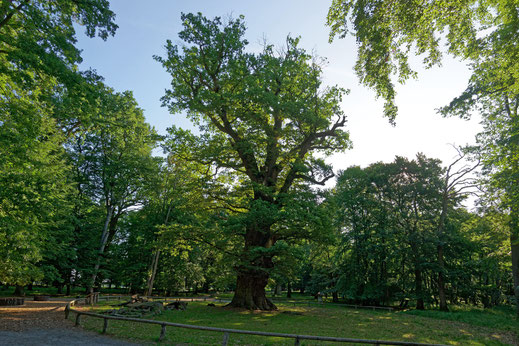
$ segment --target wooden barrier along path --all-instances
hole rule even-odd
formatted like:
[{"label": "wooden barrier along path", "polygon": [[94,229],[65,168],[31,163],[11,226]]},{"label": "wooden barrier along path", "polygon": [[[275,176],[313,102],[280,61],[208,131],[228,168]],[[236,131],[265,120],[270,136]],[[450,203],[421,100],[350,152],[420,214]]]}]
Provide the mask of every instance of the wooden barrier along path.
[{"label": "wooden barrier along path", "polygon": [[[117,320],[159,325],[161,329],[159,340],[162,341],[166,338],[166,327],[173,327],[200,330],[223,333],[222,346],[227,346],[231,334],[243,334],[272,337],[289,338],[294,339],[294,345],[300,345],[301,340],[308,340],[334,342],[380,345],[409,345],[432,346],[446,346],[444,345],[395,341],[360,339],[333,337],[305,335],[244,330],[202,326],[190,325],[168,322],[136,318],[113,316],[104,315],[85,311],[80,311],[72,308],[79,302],[82,301],[86,304],[92,305],[101,299],[110,300],[115,299],[120,300],[122,296],[110,296],[100,297],[99,293],[89,294],[86,298],[74,300],[68,303],[65,309],[65,318],[68,319],[70,312],[76,313],[75,325],[80,326],[82,315],[105,319],[104,320],[102,333],[106,333],[108,326],[108,320]],[[191,301],[206,301],[208,298],[184,298],[184,300],[191,299]],[[152,297],[155,299],[166,297]]]}]

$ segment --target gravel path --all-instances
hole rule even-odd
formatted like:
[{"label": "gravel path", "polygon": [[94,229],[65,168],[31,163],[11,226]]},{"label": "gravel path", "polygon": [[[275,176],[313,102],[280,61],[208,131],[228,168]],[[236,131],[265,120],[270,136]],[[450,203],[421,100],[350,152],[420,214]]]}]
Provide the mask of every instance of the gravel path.
[{"label": "gravel path", "polygon": [[69,300],[65,299],[54,299],[50,301],[41,302],[35,301],[28,297],[24,306],[0,307],[0,345],[50,345],[54,346],[59,345],[112,345],[116,346],[131,345],[135,345],[128,342],[117,340],[78,328],[73,326],[72,317],[67,320],[64,319],[64,308]]}]

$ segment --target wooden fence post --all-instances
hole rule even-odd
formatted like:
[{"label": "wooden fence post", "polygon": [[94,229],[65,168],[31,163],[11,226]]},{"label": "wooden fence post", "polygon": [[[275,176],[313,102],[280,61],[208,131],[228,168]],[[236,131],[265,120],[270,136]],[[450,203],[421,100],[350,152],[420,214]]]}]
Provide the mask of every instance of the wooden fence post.
[{"label": "wooden fence post", "polygon": [[164,324],[162,324],[161,331],[159,339],[159,341],[163,341],[165,339],[166,331],[166,325]]},{"label": "wooden fence post", "polygon": [[104,318],[103,330],[102,333],[105,334],[108,326],[108,319],[106,318]]},{"label": "wooden fence post", "polygon": [[300,345],[300,341],[299,337],[297,337],[296,336],[295,341],[294,345],[296,346],[299,346]]},{"label": "wooden fence post", "polygon": [[227,332],[225,332],[223,337],[222,346],[227,346],[229,338],[229,333]]},{"label": "wooden fence post", "polygon": [[79,326],[81,321],[81,314],[79,313],[77,313],[76,317],[75,326]]}]

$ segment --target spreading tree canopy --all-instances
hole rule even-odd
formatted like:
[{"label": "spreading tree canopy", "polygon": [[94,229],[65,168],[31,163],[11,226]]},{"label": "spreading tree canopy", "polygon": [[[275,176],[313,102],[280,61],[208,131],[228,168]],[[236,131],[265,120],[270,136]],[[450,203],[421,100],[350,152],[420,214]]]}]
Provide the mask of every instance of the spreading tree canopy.
[{"label": "spreading tree canopy", "polygon": [[[265,45],[260,54],[248,53],[246,49],[248,42],[244,39],[245,27],[242,17],[224,22],[219,18],[209,19],[200,14],[182,14],[183,28],[179,35],[184,42],[182,46],[175,45],[169,40],[166,45],[167,57],[155,57],[172,76],[171,89],[167,90],[162,100],[172,113],[186,110],[188,116],[200,129],[200,135],[191,138],[199,153],[198,161],[204,162],[217,172],[231,176],[226,186],[232,191],[228,196],[235,196],[238,190],[241,197],[232,201],[240,203],[236,211],[240,216],[238,225],[233,227],[233,233],[243,240],[237,268],[237,287],[231,306],[266,310],[276,308],[265,296],[265,288],[277,249],[277,242],[293,239],[299,230],[301,238],[312,233],[306,229],[303,222],[311,212],[308,195],[298,194],[312,184],[323,184],[333,176],[332,167],[324,162],[324,158],[334,152],[347,149],[350,144],[347,133],[343,129],[346,119],[339,105],[346,91],[337,87],[323,87],[321,79],[322,69],[318,61],[298,46],[299,39],[287,37],[286,46],[278,52],[272,45]],[[290,220],[302,223],[300,228],[289,227]]]}]

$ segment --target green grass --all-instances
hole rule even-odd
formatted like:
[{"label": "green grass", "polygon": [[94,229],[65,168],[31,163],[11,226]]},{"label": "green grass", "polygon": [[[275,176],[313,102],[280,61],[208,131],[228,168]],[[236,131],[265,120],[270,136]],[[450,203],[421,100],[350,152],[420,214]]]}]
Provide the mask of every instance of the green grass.
[{"label": "green grass", "polygon": [[[187,324],[228,328],[286,333],[368,339],[377,339],[460,345],[488,345],[517,344],[519,340],[519,321],[514,319],[512,310],[501,309],[487,310],[460,309],[447,314],[436,311],[414,312],[383,312],[367,310],[355,310],[338,306],[326,307],[285,305],[278,302],[279,311],[270,312],[255,312],[222,308],[222,303],[215,307],[208,307],[206,302],[189,302],[187,311],[168,311],[151,319]],[[109,321],[108,334],[143,343],[156,343],[160,334],[160,326],[120,321]],[[186,343],[198,345],[206,345],[221,344],[223,334],[219,333],[168,327],[164,344],[178,344]],[[229,345],[293,345],[294,339],[289,339],[230,334]],[[83,326],[87,329],[101,331],[103,320],[83,315]],[[97,311],[111,308],[105,301],[93,309]],[[301,341],[303,345],[324,345],[322,342]]]},{"label": "green grass", "polygon": [[438,310],[426,310],[422,311],[416,310],[409,310],[405,314],[436,319],[454,321],[465,323],[474,326],[486,327],[497,330],[514,332],[519,333],[519,321],[515,316],[515,311],[513,307],[506,306],[496,307],[492,309],[487,309],[466,305],[460,306],[450,306],[450,312],[442,312]]}]

